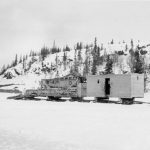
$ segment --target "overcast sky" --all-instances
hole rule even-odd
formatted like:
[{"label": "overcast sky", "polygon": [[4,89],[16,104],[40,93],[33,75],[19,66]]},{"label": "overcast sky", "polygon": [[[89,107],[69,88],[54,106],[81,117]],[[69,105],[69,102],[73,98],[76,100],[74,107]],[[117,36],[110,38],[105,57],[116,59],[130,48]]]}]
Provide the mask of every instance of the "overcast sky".
[{"label": "overcast sky", "polygon": [[38,51],[43,45],[52,46],[54,39],[59,47],[60,46],[68,44],[72,47],[77,41],[82,41],[85,43],[89,42],[93,42],[95,36],[98,38],[98,42],[103,42],[110,41],[112,38],[117,41],[133,39],[145,41],[150,43],[150,2],[130,1],[107,1],[103,2],[99,0],[0,0],[0,67],[4,64],[9,63],[14,58],[16,53],[28,53],[32,49]]}]

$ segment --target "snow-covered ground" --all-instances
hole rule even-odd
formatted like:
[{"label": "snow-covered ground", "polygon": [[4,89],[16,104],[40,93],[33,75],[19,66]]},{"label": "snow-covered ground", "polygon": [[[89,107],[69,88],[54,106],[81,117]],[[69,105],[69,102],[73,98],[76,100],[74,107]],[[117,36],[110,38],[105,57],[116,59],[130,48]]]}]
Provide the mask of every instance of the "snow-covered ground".
[{"label": "snow-covered ground", "polygon": [[[113,150],[150,150],[150,104],[148,103],[130,105],[112,104],[92,103],[68,102],[52,102],[43,100],[39,101],[12,100],[8,100],[6,97],[10,96],[13,94],[0,93],[0,150]],[[145,102],[149,102],[149,94],[146,94],[145,99],[136,99],[136,100]]]}]

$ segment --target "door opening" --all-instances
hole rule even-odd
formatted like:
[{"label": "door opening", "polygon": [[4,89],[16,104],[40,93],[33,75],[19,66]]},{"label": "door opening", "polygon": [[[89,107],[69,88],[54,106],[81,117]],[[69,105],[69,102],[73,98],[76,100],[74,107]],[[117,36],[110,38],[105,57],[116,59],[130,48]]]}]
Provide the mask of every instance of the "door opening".
[{"label": "door opening", "polygon": [[105,93],[106,95],[110,95],[110,78],[105,78]]}]

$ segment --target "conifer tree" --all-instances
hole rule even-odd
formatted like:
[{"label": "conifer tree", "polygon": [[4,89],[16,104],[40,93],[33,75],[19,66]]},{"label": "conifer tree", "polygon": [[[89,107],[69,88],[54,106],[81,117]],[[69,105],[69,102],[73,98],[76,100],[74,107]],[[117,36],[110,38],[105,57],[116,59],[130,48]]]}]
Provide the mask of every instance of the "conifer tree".
[{"label": "conifer tree", "polygon": [[84,64],[83,75],[84,76],[88,75],[90,70],[89,65],[89,60],[87,56]]},{"label": "conifer tree", "polygon": [[112,66],[113,68],[113,62],[109,55],[108,55],[106,60],[105,73],[105,74],[109,74],[113,73]]},{"label": "conifer tree", "polygon": [[91,71],[92,75],[96,75],[97,71],[97,63],[98,59],[97,50],[98,46],[97,48],[97,38],[95,38],[94,41],[94,47],[92,52],[93,60],[92,67]]},{"label": "conifer tree", "polygon": [[126,43],[125,47],[125,51],[129,50],[128,49],[128,45]]},{"label": "conifer tree", "polygon": [[135,54],[134,47],[133,40],[131,40],[131,49],[129,50],[130,58],[129,56],[130,59],[129,64],[131,71],[132,74],[134,71],[134,65],[135,61],[134,63],[135,59]]},{"label": "conifer tree", "polygon": [[97,67],[96,63],[97,65],[96,56],[95,54],[93,57],[92,70],[91,68],[92,75],[96,75],[97,71]]},{"label": "conifer tree", "polygon": [[66,65],[67,61],[67,54],[64,50],[63,60],[64,70],[66,70],[66,67],[67,63]]},{"label": "conifer tree", "polygon": [[1,67],[0,75],[3,75],[6,70],[6,68],[4,64],[2,68]]},{"label": "conifer tree", "polygon": [[45,59],[50,52],[48,48],[44,46],[45,47],[41,48],[41,52],[40,53],[43,61]]},{"label": "conifer tree", "polygon": [[66,51],[70,51],[70,48],[67,44],[65,48],[63,48],[64,53]]},{"label": "conifer tree", "polygon": [[110,43],[110,44],[114,44],[114,40],[112,39]]},{"label": "conifer tree", "polygon": [[131,49],[135,48],[134,47],[133,39],[131,39]]},{"label": "conifer tree", "polygon": [[22,56],[20,56],[19,64],[20,63],[22,63]]},{"label": "conifer tree", "polygon": [[78,63],[81,64],[82,62],[82,58],[81,49],[79,49],[78,52]]},{"label": "conifer tree", "polygon": [[26,56],[23,56],[22,64],[23,66],[24,74],[26,71]]},{"label": "conifer tree", "polygon": [[77,50],[81,50],[83,46],[82,42],[79,42],[76,44],[76,48]]},{"label": "conifer tree", "polygon": [[94,43],[94,52],[96,55],[97,51],[97,46],[98,48],[97,43],[97,38],[95,36]]},{"label": "conifer tree", "polygon": [[90,72],[90,58],[89,60],[90,56],[89,51],[90,53],[89,49],[90,51],[89,47],[90,49],[89,45],[86,45],[85,48],[86,48],[85,55],[86,56],[84,64],[83,72],[83,76],[85,76],[89,74]]},{"label": "conifer tree", "polygon": [[16,53],[15,59],[13,65],[13,67],[17,65],[18,61],[18,57]]},{"label": "conifer tree", "polygon": [[74,65],[73,69],[75,73],[76,73],[80,72],[78,70],[78,64],[76,56],[77,54],[77,49],[75,49],[74,60]]},{"label": "conifer tree", "polygon": [[133,67],[134,73],[144,73],[144,63],[141,56],[140,55],[138,50],[136,50],[134,54],[134,62]]}]

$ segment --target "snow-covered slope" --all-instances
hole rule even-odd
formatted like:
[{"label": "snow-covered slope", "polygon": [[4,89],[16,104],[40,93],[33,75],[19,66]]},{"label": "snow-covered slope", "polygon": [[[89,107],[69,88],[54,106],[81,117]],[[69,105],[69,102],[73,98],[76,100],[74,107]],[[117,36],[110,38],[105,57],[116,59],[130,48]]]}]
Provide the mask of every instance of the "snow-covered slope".
[{"label": "snow-covered slope", "polygon": [[[92,46],[87,49],[86,48],[82,48],[80,53],[81,57],[80,61],[78,60],[79,54],[79,50],[72,49],[69,51],[52,54],[47,55],[47,56],[43,61],[41,57],[42,56],[28,56],[26,60],[19,63],[17,63],[17,65],[6,70],[4,74],[0,76],[0,84],[8,84],[12,83],[17,84],[18,87],[21,91],[25,88],[38,88],[39,86],[39,81],[44,78],[50,78],[61,77],[66,75],[70,73],[75,63],[75,59],[76,59],[78,66],[78,70],[81,75],[83,74],[85,65],[85,62],[88,58],[88,66],[91,71],[91,67],[93,59],[92,52],[93,46]],[[113,73],[117,74],[126,72],[130,72],[130,66],[129,62],[130,56],[129,51],[131,48],[131,44],[128,44],[124,42],[123,43],[103,44],[101,47],[100,52],[100,56],[104,56],[103,60],[104,58],[105,60],[105,55],[111,54],[114,60],[115,56],[117,60],[117,61],[118,62],[113,64]],[[141,57],[143,57],[146,65],[149,66],[150,64],[150,45],[143,44],[138,42],[139,43],[133,44],[135,49],[137,45],[143,50],[141,51],[147,52]],[[97,67],[97,74],[104,72],[106,62],[104,62],[98,66]],[[66,59],[64,63],[64,54]]]}]

